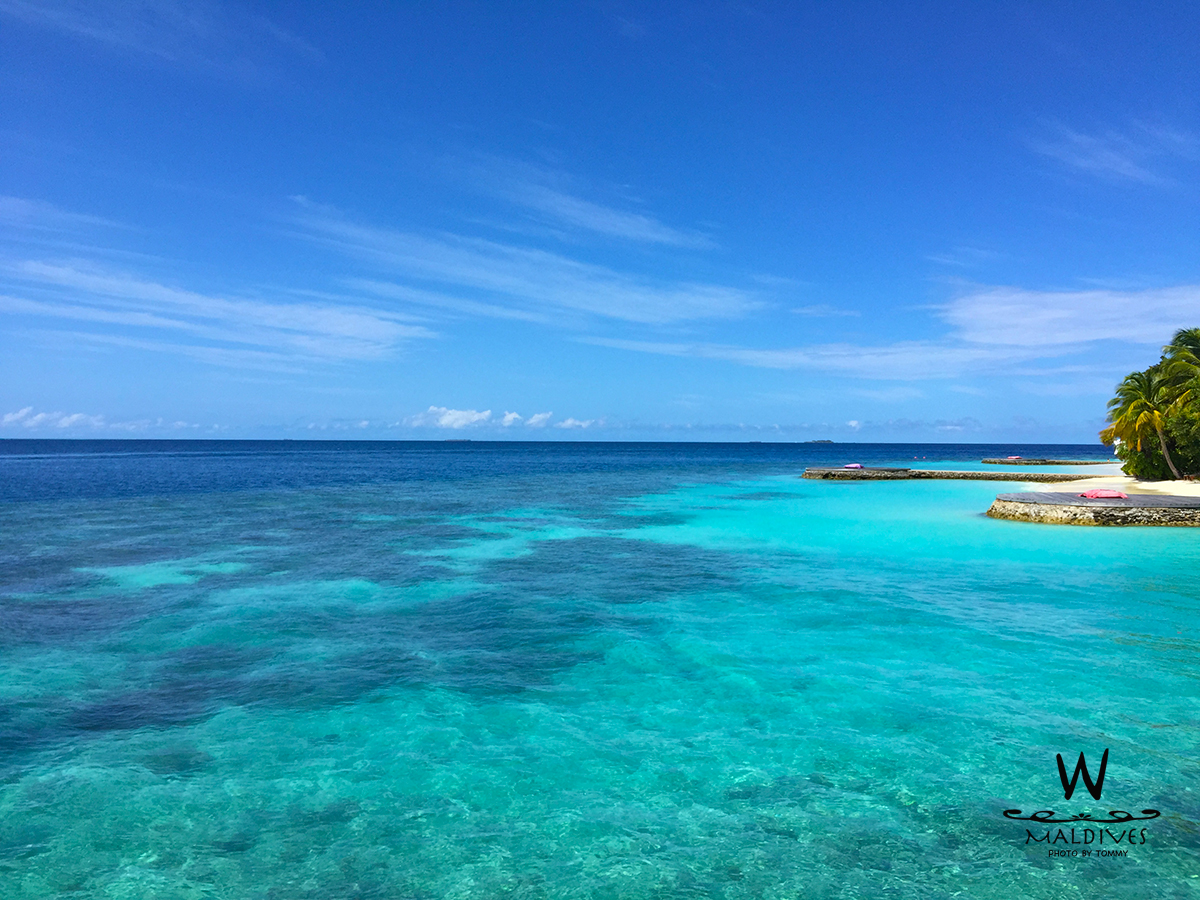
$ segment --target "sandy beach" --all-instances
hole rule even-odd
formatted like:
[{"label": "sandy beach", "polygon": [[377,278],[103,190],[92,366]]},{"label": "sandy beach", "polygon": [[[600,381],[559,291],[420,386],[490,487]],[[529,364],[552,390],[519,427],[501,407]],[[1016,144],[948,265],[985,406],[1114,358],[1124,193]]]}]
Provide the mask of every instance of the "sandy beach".
[{"label": "sandy beach", "polygon": [[[1109,488],[1129,494],[1144,494],[1200,497],[1200,481],[1140,481],[1121,472],[1118,463],[1106,468],[1111,470],[1092,478],[1061,483],[1061,489],[1081,493],[1088,490],[1100,488]],[[1035,486],[1028,486],[1030,490],[1046,491],[1049,485],[1043,484]]]}]

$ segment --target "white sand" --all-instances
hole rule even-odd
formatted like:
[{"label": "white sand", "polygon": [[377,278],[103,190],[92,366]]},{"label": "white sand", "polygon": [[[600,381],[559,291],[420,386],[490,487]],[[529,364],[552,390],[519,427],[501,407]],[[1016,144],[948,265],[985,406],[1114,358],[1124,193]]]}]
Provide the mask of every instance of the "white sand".
[{"label": "white sand", "polygon": [[1102,488],[1117,490],[1129,494],[1150,494],[1195,497],[1200,497],[1200,481],[1141,481],[1121,473],[1119,465],[1103,467],[1106,471],[1096,477],[1083,480],[1039,484],[1029,483],[1028,490],[1082,493],[1087,490]]}]

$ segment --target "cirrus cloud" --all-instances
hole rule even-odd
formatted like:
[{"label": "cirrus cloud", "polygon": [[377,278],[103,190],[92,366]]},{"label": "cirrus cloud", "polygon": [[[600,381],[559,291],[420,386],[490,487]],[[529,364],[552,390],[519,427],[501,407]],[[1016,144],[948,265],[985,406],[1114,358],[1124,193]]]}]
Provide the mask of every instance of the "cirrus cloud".
[{"label": "cirrus cloud", "polygon": [[1171,128],[1135,122],[1128,130],[1110,129],[1101,133],[1085,133],[1060,125],[1055,126],[1047,137],[1029,141],[1030,149],[1078,171],[1112,182],[1132,182],[1156,186],[1169,185],[1173,180],[1160,170],[1175,160],[1193,161],[1199,156],[1200,142],[1194,135]]},{"label": "cirrus cloud", "polygon": [[956,328],[959,338],[972,344],[1017,347],[1042,347],[1079,345],[1094,341],[1109,340],[1148,344],[1164,344],[1176,329],[1200,320],[1200,285],[1183,285],[1173,287],[1135,291],[1097,290],[1033,290],[1004,286],[979,288],[968,292],[941,308],[938,316]]},{"label": "cirrus cloud", "polygon": [[645,325],[662,325],[689,321],[737,318],[764,307],[762,301],[749,291],[727,285],[679,280],[665,280],[619,270],[539,248],[456,234],[426,235],[352,222],[334,211],[294,197],[305,211],[296,221],[307,238],[404,279],[406,285],[361,278],[377,292],[397,296],[419,284],[437,284],[438,291],[420,290],[424,302],[442,295],[435,303],[509,318],[538,317],[568,325],[590,316]]},{"label": "cirrus cloud", "polygon": [[0,278],[8,282],[9,292],[0,296],[0,311],[33,319],[86,323],[94,340],[136,341],[147,348],[195,356],[222,364],[273,367],[299,362],[371,359],[389,355],[400,343],[436,335],[409,316],[360,303],[310,302],[207,294],[161,283],[152,279],[79,261],[23,260],[0,265]]}]

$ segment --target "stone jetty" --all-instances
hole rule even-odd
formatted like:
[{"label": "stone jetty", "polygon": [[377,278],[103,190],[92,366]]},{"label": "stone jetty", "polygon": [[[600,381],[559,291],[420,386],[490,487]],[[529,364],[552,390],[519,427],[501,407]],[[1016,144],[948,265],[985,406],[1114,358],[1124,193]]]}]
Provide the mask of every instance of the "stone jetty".
[{"label": "stone jetty", "polygon": [[1200,497],[1161,495],[1131,495],[1126,498],[1086,498],[1073,493],[1029,492],[1000,494],[986,513],[991,518],[1041,523],[1104,526],[1123,525],[1200,526]]},{"label": "stone jetty", "polygon": [[989,458],[981,460],[982,464],[997,465],[1037,465],[1041,466],[1056,465],[1070,465],[1074,466],[1087,465],[1106,465],[1118,463],[1118,459],[1096,460],[1072,460],[1037,458]]},{"label": "stone jetty", "polygon": [[808,467],[803,474],[803,478],[823,480],[903,480],[922,479],[1043,482],[1047,483],[1082,480],[1093,476],[1082,474],[943,470],[900,468],[866,467],[859,469],[849,469],[841,467]]}]

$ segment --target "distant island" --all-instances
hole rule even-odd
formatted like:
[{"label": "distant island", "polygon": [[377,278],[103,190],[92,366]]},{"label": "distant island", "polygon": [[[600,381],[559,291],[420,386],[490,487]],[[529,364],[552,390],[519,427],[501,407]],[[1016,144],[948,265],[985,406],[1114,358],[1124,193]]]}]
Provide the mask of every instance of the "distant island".
[{"label": "distant island", "polygon": [[828,439],[818,439],[816,440],[810,440],[803,443],[820,444],[831,444],[835,442]]}]

